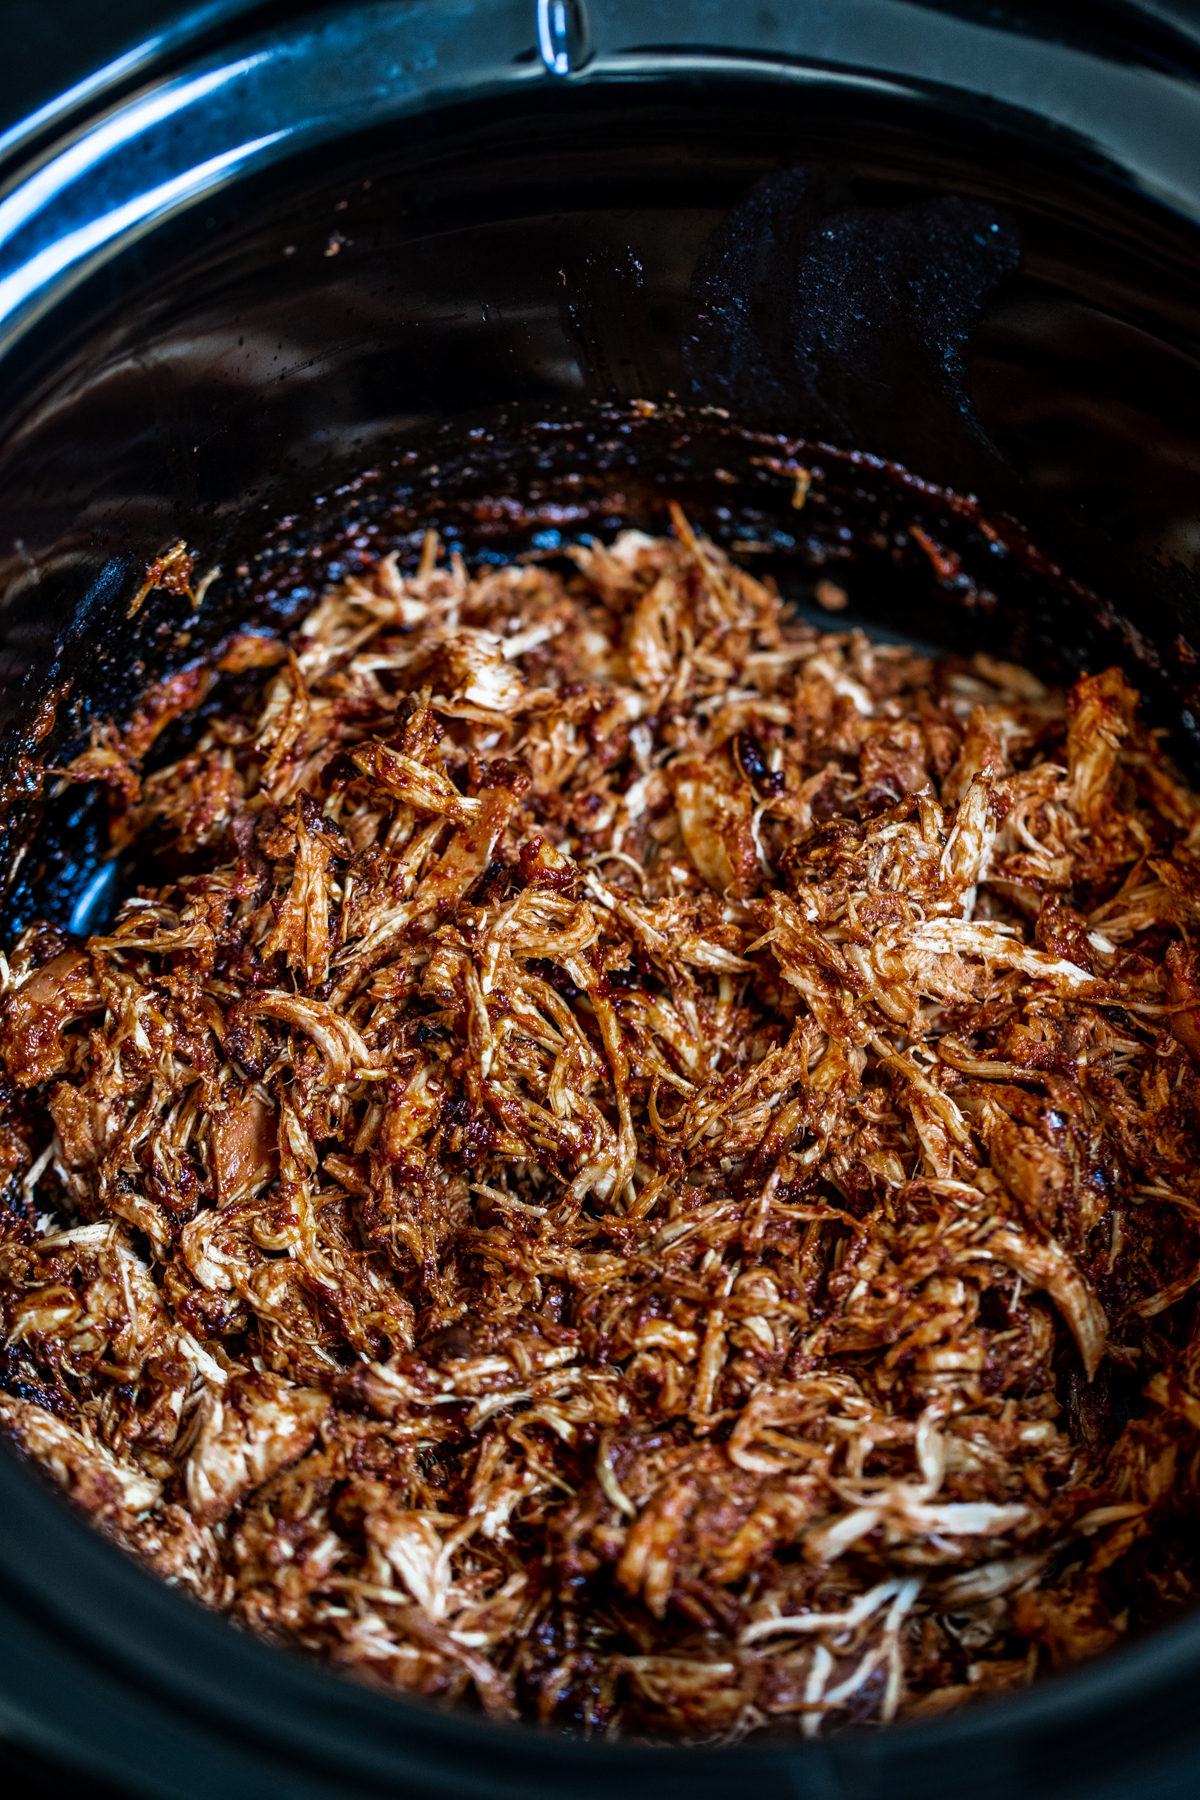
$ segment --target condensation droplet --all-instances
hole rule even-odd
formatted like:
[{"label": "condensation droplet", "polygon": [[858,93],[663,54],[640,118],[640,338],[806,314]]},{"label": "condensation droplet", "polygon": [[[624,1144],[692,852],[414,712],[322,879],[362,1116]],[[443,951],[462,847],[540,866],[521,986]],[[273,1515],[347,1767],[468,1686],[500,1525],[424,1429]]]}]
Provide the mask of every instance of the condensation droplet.
[{"label": "condensation droplet", "polygon": [[592,55],[585,0],[537,0],[537,30],[539,51],[546,69],[555,76],[564,77],[577,72],[586,66]]}]

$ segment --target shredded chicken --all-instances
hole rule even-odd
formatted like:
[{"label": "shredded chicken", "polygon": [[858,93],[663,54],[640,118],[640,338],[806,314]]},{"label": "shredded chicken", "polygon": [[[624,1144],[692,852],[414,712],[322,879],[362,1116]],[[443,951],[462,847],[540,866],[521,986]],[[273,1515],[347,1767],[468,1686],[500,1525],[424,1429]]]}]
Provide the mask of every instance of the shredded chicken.
[{"label": "shredded chicken", "polygon": [[[467,569],[431,542],[412,577],[390,557],[331,590],[287,642],[244,634],[213,669],[187,671],[53,778],[108,783],[115,845],[137,851],[147,880],[103,937],[30,929],[4,964],[1,1289],[5,1428],[121,1543],[207,1604],[381,1683],[575,1730],[719,1740],[780,1724],[805,1734],[941,1710],[1102,1649],[1189,1601],[1200,1445],[1200,1165],[1200,801],[1177,779],[1118,670],[1084,676],[1065,697],[992,657],[936,665],[909,650],[789,621],[775,590],[731,563],[676,510],[674,536],[583,543],[564,564]],[[205,699],[204,725],[184,755],[147,766],[154,739]]]}]

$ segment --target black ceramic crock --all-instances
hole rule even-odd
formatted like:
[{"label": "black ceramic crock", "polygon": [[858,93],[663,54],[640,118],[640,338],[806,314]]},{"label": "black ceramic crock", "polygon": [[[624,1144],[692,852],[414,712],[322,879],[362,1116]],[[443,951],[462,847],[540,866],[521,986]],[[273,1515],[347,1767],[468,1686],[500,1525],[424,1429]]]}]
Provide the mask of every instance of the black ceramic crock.
[{"label": "black ceramic crock", "polygon": [[[161,31],[0,140],[0,689],[6,784],[6,931],[40,910],[83,929],[112,903],[100,808],[79,796],[35,814],[25,754],[48,694],[60,702],[41,754],[69,747],[96,714],[127,712],[140,683],[211,642],[237,616],[288,617],[320,578],[430,517],[466,549],[498,555],[653,511],[666,472],[690,483],[709,529],[759,543],[798,584],[837,557],[863,616],[900,633],[1000,643],[1067,670],[1100,655],[1126,661],[1196,774],[1200,519],[1200,31],[1187,5],[995,6],[955,0],[379,0],[374,4],[220,4]],[[438,1711],[362,1687],[230,1628],[132,1566],[6,1450],[0,1452],[0,1740],[42,1791],[239,1800],[396,1796],[513,1800],[753,1795],[875,1800],[1185,1795],[1200,1781],[1200,1616],[1180,1619],[1109,1658],[945,1720],[817,1741],[689,1750],[587,1742]],[[985,600],[989,544],[957,503],[890,470],[889,462],[1025,520],[1041,548],[995,568],[995,602],[964,612],[952,569],[933,598],[884,580],[854,548],[859,518],[884,501],[961,532]],[[771,436],[820,438],[865,453],[857,462],[812,448],[844,505],[803,530],[762,460],[791,453]],[[127,603],[149,558],[180,538],[221,575],[199,615],[159,594],[131,622]],[[739,440],[731,412],[767,436]]]}]

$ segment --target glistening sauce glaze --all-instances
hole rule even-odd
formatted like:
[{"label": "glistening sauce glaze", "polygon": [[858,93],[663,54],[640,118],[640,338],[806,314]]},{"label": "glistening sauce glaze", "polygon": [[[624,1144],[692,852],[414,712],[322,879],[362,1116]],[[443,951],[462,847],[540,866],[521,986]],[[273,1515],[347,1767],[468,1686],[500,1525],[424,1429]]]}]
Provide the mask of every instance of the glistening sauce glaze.
[{"label": "glistening sauce glaze", "polygon": [[[1086,676],[1064,697],[1006,661],[943,661],[787,618],[774,591],[729,560],[674,510],[675,535],[577,546],[571,571],[439,561],[434,537],[409,578],[386,556],[329,591],[289,639],[242,634],[212,671],[147,699],[130,733],[102,727],[65,776],[108,785],[115,840],[156,861],[160,878],[84,944],[32,926],[7,964],[3,1157],[12,1174],[0,1253],[8,1430],[120,1543],[210,1605],[382,1683],[588,1730],[715,1739],[780,1725],[806,1733],[940,1710],[1100,1649],[1188,1598],[1198,1397],[1193,1333],[1200,988],[1191,944],[1200,802],[1175,776],[1119,671]],[[147,771],[152,732],[222,677],[225,697],[183,759]]]}]

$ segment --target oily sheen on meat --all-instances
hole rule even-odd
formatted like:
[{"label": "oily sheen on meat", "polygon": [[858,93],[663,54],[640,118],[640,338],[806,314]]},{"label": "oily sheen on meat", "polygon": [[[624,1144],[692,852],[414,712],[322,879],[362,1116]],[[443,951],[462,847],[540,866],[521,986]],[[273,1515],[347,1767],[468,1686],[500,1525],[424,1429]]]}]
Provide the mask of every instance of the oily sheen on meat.
[{"label": "oily sheen on meat", "polygon": [[[696,534],[676,507],[673,534],[577,546],[566,563],[468,570],[430,539],[412,576],[391,557],[333,588],[287,640],[248,634],[144,698],[129,730],[107,726],[54,781],[107,783],[114,844],[155,872],[106,934],[76,943],[47,925],[28,930],[4,963],[3,1423],[117,1542],[212,1607],[383,1685],[585,1731],[720,1740],[772,1726],[805,1733],[934,1712],[1096,1652],[1190,1599],[1200,1439],[1200,1341],[1192,1324],[1199,1263],[1200,802],[1177,778],[1119,670],[1088,673],[1065,695],[992,658],[943,662],[787,619],[777,594]],[[154,740],[206,700],[195,747],[146,773]]]}]

